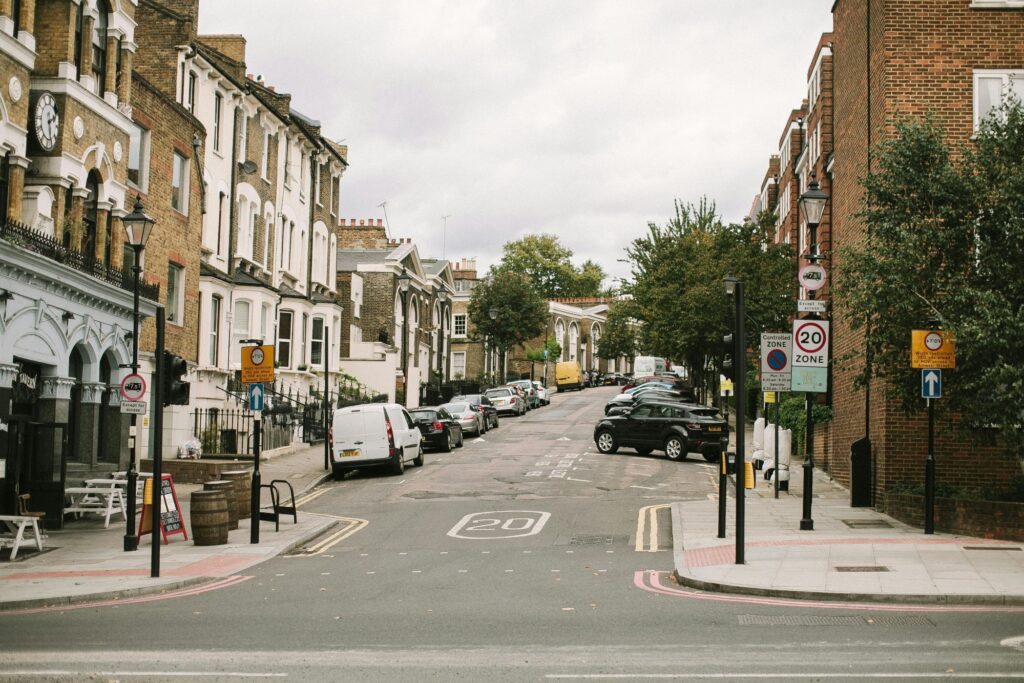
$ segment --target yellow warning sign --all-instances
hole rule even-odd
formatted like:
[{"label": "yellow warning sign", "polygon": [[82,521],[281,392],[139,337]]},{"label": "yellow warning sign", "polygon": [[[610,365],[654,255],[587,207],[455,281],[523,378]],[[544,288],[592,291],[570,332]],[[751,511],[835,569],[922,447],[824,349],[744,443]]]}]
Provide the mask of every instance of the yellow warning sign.
[{"label": "yellow warning sign", "polygon": [[774,404],[776,401],[776,392],[772,391],[765,391],[764,394],[764,403],[769,404]]},{"label": "yellow warning sign", "polygon": [[956,367],[955,358],[955,341],[951,333],[943,330],[912,330],[911,360],[912,368],[923,369],[951,369]]},{"label": "yellow warning sign", "polygon": [[241,359],[242,363],[241,374],[241,381],[246,384],[255,383],[272,383],[275,379],[274,345],[264,345],[262,346],[242,346],[241,351]]}]

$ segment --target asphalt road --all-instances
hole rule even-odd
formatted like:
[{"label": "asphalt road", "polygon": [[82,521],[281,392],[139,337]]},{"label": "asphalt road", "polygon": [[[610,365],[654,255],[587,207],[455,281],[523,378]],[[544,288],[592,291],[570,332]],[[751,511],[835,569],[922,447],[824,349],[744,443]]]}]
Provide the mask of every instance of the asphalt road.
[{"label": "asphalt road", "polygon": [[706,499],[715,489],[715,470],[696,455],[681,464],[628,451],[602,457],[592,445],[592,427],[613,388],[555,396],[552,405],[519,418],[503,418],[499,427],[450,454],[427,453],[425,466],[396,477],[370,471],[326,484],[301,509],[342,518],[337,530],[289,556],[275,559],[247,572],[253,578],[229,588],[145,603],[28,615],[0,616],[0,680],[215,680],[280,679],[324,681],[514,681],[580,679],[645,680],[811,680],[1024,678],[1024,647],[1005,640],[1024,635],[1020,615],[995,612],[955,613],[792,606],[683,590],[662,591],[672,567],[669,519],[664,505],[676,499]]}]

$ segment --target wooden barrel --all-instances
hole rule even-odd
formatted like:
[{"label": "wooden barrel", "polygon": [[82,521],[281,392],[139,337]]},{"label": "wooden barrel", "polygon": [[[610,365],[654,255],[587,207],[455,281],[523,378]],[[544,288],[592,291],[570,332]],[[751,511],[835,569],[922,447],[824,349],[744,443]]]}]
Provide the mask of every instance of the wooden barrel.
[{"label": "wooden barrel", "polygon": [[238,529],[238,520],[236,503],[235,498],[236,492],[234,482],[227,480],[206,481],[203,486],[204,490],[215,490],[223,492],[227,501],[229,517],[228,529],[233,530]]},{"label": "wooden barrel", "polygon": [[226,544],[228,540],[228,519],[227,500],[222,490],[201,490],[191,493],[191,522],[194,544],[201,546]]},{"label": "wooden barrel", "polygon": [[249,519],[251,512],[251,472],[247,470],[222,471],[220,477],[223,480],[231,480],[235,485],[235,505],[238,519]]}]

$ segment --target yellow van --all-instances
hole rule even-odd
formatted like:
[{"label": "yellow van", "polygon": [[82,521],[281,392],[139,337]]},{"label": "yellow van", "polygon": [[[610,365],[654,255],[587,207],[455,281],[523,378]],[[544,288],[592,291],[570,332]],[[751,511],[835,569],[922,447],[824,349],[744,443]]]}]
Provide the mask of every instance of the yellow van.
[{"label": "yellow van", "polygon": [[582,374],[578,362],[574,361],[556,363],[556,384],[559,392],[574,389],[578,391],[582,389]]}]

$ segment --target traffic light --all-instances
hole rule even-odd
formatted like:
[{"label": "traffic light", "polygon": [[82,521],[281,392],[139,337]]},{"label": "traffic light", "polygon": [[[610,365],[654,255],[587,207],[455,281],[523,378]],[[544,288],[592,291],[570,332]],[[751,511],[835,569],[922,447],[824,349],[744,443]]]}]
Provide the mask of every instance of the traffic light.
[{"label": "traffic light", "polygon": [[189,405],[190,384],[182,380],[187,371],[187,362],[181,357],[164,350],[163,367],[163,377],[161,397],[163,406],[176,405]]},{"label": "traffic light", "polygon": [[731,380],[735,380],[735,366],[733,358],[734,348],[733,340],[734,338],[731,333],[723,336],[723,351],[722,374],[727,378]]}]

